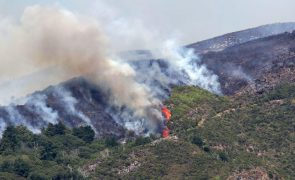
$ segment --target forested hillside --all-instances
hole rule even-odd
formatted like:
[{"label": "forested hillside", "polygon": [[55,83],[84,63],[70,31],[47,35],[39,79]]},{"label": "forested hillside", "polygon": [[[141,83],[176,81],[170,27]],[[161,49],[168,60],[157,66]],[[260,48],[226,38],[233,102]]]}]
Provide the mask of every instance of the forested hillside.
[{"label": "forested hillside", "polygon": [[148,137],[130,138],[123,141],[116,141],[110,138],[106,139],[94,140],[94,133],[90,127],[84,127],[69,129],[62,124],[50,125],[38,135],[34,135],[24,127],[8,127],[4,133],[0,146],[1,159],[0,164],[0,178],[5,179],[71,179],[152,179],[156,178],[169,179],[227,179],[237,179],[241,177],[259,179],[263,177],[268,178],[291,179],[295,177],[294,154],[295,136],[294,132],[295,118],[295,85],[282,84],[270,91],[261,95],[245,94],[237,96],[218,96],[195,87],[174,87],[171,97],[165,104],[172,110],[172,118],[168,125],[171,130],[171,134],[169,138]]}]

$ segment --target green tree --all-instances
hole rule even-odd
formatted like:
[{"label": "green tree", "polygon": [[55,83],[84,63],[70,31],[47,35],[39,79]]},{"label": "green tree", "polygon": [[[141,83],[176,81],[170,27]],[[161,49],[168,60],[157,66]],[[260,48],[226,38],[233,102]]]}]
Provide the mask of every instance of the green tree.
[{"label": "green tree", "polygon": [[118,144],[118,143],[115,138],[106,138],[105,142],[106,146],[111,147],[117,146]]},{"label": "green tree", "polygon": [[40,154],[41,156],[41,160],[54,160],[56,158],[57,154],[57,150],[55,146],[54,147],[53,143],[49,142],[44,144]]},{"label": "green tree", "polygon": [[49,123],[47,128],[45,130],[45,135],[50,136],[60,135],[64,135],[66,130],[66,129],[65,125],[61,122],[58,122],[60,123],[53,125],[55,124]]},{"label": "green tree", "polygon": [[13,162],[6,160],[1,164],[0,169],[0,171],[3,172],[11,172],[9,173],[13,172],[14,169]]},{"label": "green tree", "polygon": [[200,147],[202,147],[204,144],[203,140],[201,140],[203,139],[197,136],[195,136],[193,137],[191,142],[194,144],[195,144]]},{"label": "green tree", "polygon": [[16,161],[15,159],[14,166],[14,172],[18,175],[25,177],[27,177],[29,175],[30,171],[30,167],[28,163],[21,159],[17,159]]},{"label": "green tree", "polygon": [[136,139],[135,142],[135,146],[143,145],[151,142],[151,138],[147,137],[140,137]]},{"label": "green tree", "polygon": [[220,159],[221,160],[226,162],[230,159],[228,159],[228,155],[226,153],[222,152],[221,152],[218,154]]},{"label": "green tree", "polygon": [[209,153],[211,151],[209,146],[204,146],[203,149],[204,151]]},{"label": "green tree", "polygon": [[81,139],[86,142],[89,143],[93,141],[95,136],[95,132],[93,130],[90,126],[80,126],[82,127],[74,128],[73,129],[73,135],[80,138]]},{"label": "green tree", "polygon": [[32,180],[45,180],[50,179],[48,176],[39,172],[34,172],[30,174],[29,179]]},{"label": "green tree", "polygon": [[19,148],[20,144],[18,137],[17,138],[18,133],[15,127],[11,126],[8,126],[6,130],[4,131],[3,136],[0,143],[0,152],[3,153],[12,153],[16,151]]}]

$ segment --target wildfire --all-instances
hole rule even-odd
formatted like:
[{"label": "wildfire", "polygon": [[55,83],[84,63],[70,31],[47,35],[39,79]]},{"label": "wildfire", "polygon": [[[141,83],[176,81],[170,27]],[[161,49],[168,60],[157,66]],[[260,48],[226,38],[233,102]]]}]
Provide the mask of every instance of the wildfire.
[{"label": "wildfire", "polygon": [[166,126],[162,131],[162,137],[165,138],[169,137],[169,133],[170,131]]},{"label": "wildfire", "polygon": [[163,138],[167,138],[169,135],[170,130],[169,130],[167,126],[167,122],[169,121],[171,117],[171,113],[169,109],[167,107],[163,106],[162,109],[162,113],[165,118],[164,123],[164,127],[162,131],[162,136]]},{"label": "wildfire", "polygon": [[166,121],[169,121],[171,117],[171,113],[169,109],[168,108],[164,106],[163,108],[162,106],[162,112],[164,116],[166,119]]}]

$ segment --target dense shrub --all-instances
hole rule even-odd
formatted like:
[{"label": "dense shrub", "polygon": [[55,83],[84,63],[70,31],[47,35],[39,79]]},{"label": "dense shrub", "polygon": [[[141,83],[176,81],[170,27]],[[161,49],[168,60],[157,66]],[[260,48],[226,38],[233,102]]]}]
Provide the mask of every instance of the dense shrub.
[{"label": "dense shrub", "polygon": [[134,142],[135,146],[143,145],[151,142],[151,138],[147,137],[139,137],[135,140],[135,144]]},{"label": "dense shrub", "polygon": [[107,147],[111,147],[118,146],[119,145],[116,139],[111,137],[110,138],[106,138],[105,141],[105,143]]},{"label": "dense shrub", "polygon": [[198,136],[195,136],[193,137],[191,142],[194,144],[195,144],[200,147],[202,147],[204,144],[203,140],[201,140],[203,139]]},{"label": "dense shrub", "polygon": [[46,180],[51,178],[46,175],[42,173],[38,172],[34,172],[32,173],[31,173],[29,177],[28,178],[28,179],[33,180]]},{"label": "dense shrub", "polygon": [[0,171],[3,172],[10,172],[10,173],[14,171],[14,166],[12,161],[6,160],[3,162],[2,163],[0,167]]},{"label": "dense shrub", "polygon": [[204,146],[203,149],[205,152],[210,152],[211,151],[209,146]]},{"label": "dense shrub", "polygon": [[223,152],[220,152],[218,155],[220,159],[221,160],[227,162],[229,159],[227,154]]},{"label": "dense shrub", "polygon": [[54,160],[57,154],[57,150],[53,143],[49,142],[45,144],[44,144],[43,148],[41,150],[40,154],[40,158],[43,160]]},{"label": "dense shrub", "polygon": [[16,128],[12,126],[8,126],[6,130],[4,132],[1,140],[0,147],[0,152],[3,153],[12,153],[16,151],[20,146],[20,142],[18,136],[18,134]]},{"label": "dense shrub", "polygon": [[19,158],[15,160],[7,160],[2,163],[0,167],[0,172],[4,172],[11,173],[24,177],[28,177],[29,174],[31,170],[31,168],[30,164],[22,159]]},{"label": "dense shrub", "polygon": [[[22,179],[22,177],[30,179],[40,180],[45,179],[84,179],[73,167],[78,165],[79,163],[83,162],[81,158],[90,159],[92,154],[106,147],[105,143],[100,143],[100,141],[91,144],[94,138],[94,131],[89,127],[82,127],[75,130],[68,129],[61,123],[55,124],[57,125],[50,124],[43,130],[41,134],[33,135],[26,127],[22,126],[12,127],[14,126],[8,126],[4,132],[3,137],[0,142],[0,178],[5,175],[7,175],[8,179]],[[94,149],[90,147],[99,147]],[[108,143],[115,145],[115,143]]]},{"label": "dense shrub", "polygon": [[49,122],[47,129],[46,127],[45,134],[48,136],[62,135],[66,134],[65,133],[66,128],[64,124],[61,122],[59,122],[59,123],[55,125],[50,123]]},{"label": "dense shrub", "polygon": [[27,177],[29,175],[30,171],[30,165],[28,163],[21,159],[17,159],[16,161],[15,159],[14,166],[14,170],[15,174],[25,177]]},{"label": "dense shrub", "polygon": [[80,126],[82,127],[74,128],[73,131],[73,135],[78,137],[84,141],[88,143],[92,142],[94,140],[95,134],[94,130],[89,126]]}]

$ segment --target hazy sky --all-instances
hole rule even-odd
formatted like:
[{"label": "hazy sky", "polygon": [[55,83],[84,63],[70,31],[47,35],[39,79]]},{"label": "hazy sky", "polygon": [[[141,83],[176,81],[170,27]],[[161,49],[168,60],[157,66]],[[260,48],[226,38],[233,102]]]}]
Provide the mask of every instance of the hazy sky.
[{"label": "hazy sky", "polygon": [[117,17],[134,18],[141,20],[145,26],[155,30],[164,36],[170,36],[173,34],[177,34],[181,36],[181,42],[185,44],[208,38],[230,32],[240,30],[265,24],[279,22],[291,22],[295,21],[295,0],[102,0],[98,1],[90,0],[64,0],[60,1],[46,0],[0,0],[0,16],[18,16],[26,6],[37,4],[45,5],[58,5],[78,13],[97,15],[96,12],[115,13]]}]

